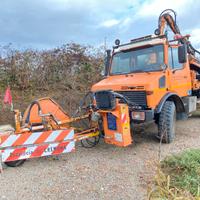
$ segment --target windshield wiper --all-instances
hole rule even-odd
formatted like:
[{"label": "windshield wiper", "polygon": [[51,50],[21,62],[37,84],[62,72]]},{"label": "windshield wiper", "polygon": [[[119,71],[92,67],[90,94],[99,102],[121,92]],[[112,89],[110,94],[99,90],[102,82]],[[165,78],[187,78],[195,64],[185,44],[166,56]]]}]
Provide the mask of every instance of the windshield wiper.
[{"label": "windshield wiper", "polygon": [[117,72],[113,73],[113,75],[121,75],[129,73],[130,72]]},{"label": "windshield wiper", "polygon": [[132,71],[131,72],[131,73],[140,72],[151,73],[149,71],[143,70],[134,70]]},{"label": "windshield wiper", "polygon": [[131,72],[145,72],[142,70],[134,70]]},{"label": "windshield wiper", "polygon": [[164,63],[165,64],[163,64],[159,66],[163,71],[166,70],[168,66]]}]

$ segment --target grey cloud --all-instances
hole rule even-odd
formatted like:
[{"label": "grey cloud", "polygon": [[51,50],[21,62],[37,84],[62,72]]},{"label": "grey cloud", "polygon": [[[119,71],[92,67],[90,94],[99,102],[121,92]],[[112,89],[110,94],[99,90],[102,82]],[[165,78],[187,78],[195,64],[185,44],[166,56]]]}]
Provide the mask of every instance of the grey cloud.
[{"label": "grey cloud", "polygon": [[[45,48],[50,48],[58,46],[68,42],[73,41],[85,44],[97,45],[103,42],[105,36],[112,45],[115,38],[121,38],[122,42],[127,42],[130,38],[138,37],[149,34],[152,34],[157,25],[157,18],[155,17],[139,19],[135,20],[134,14],[138,8],[139,1],[137,2],[130,0],[122,1],[112,0],[108,1],[104,0],[100,1],[88,0],[36,0],[32,1],[28,0],[0,0],[0,25],[1,29],[0,34],[0,44],[14,43],[13,45],[22,47]],[[180,16],[179,23],[182,29],[192,29],[192,28],[200,25],[200,22],[198,18],[199,13],[200,3],[197,3],[196,6],[190,6],[184,16]],[[114,19],[124,20],[126,17],[130,17],[130,23],[125,27],[118,25],[111,27],[104,27],[98,25],[104,21]]]},{"label": "grey cloud", "polygon": [[49,9],[50,6],[39,2],[43,1],[32,1],[22,0],[14,1],[8,0],[0,3],[1,8],[0,15],[0,24],[1,28],[0,35],[0,41],[5,43],[7,42],[11,42],[15,44],[25,44],[23,45],[32,44],[37,44],[42,44],[47,47],[50,46],[59,45],[68,41],[75,40],[79,42],[83,42],[83,35],[89,35],[95,24],[95,18],[91,17],[86,7],[79,8],[79,7],[68,8],[68,10],[59,10]]}]

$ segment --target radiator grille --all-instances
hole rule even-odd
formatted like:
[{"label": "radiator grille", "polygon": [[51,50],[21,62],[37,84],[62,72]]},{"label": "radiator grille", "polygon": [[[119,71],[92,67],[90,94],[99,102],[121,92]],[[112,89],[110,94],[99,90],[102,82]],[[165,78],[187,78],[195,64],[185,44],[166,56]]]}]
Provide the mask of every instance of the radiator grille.
[{"label": "radiator grille", "polygon": [[[147,107],[147,103],[146,92],[144,91],[115,91],[118,93],[124,96],[130,101],[133,103],[137,103],[135,104],[145,107]],[[121,101],[123,101],[122,99]]]}]

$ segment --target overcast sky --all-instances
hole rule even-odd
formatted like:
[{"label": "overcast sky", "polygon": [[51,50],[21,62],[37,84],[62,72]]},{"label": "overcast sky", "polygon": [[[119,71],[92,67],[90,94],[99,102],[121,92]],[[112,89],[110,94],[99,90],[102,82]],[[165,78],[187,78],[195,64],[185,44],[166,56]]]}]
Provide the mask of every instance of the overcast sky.
[{"label": "overcast sky", "polygon": [[56,47],[70,42],[74,42],[99,46],[104,43],[104,38],[107,38],[107,44],[111,46],[116,38],[120,38],[122,42],[127,42],[132,38],[152,34],[157,26],[157,19],[161,11],[167,8],[173,8],[177,13],[178,23],[183,34],[188,33],[192,35],[193,46],[200,47],[200,0],[0,0],[0,45],[11,43],[18,48],[24,48],[47,49]]}]

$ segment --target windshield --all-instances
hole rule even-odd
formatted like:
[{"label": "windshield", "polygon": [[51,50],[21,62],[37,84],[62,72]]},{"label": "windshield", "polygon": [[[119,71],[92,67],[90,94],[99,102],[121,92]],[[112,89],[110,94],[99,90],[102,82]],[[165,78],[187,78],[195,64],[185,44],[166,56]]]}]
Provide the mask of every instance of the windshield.
[{"label": "windshield", "polygon": [[163,45],[158,45],[154,46],[146,47],[145,48],[116,53],[113,57],[112,61],[111,70],[111,74],[124,74],[136,72],[151,71],[156,71],[161,70],[164,64],[164,60]]}]

